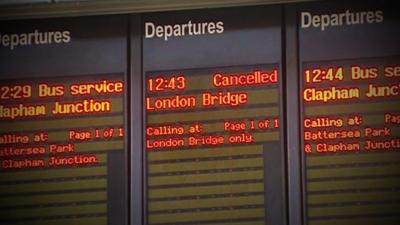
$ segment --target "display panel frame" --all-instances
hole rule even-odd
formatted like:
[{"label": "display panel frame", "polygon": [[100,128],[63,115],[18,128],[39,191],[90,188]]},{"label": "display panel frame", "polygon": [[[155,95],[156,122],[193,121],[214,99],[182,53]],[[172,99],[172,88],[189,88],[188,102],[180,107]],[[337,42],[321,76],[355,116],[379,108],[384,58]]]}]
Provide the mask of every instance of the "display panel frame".
[{"label": "display panel frame", "polygon": [[[271,58],[271,56],[268,56],[263,60],[258,59],[252,62],[247,59],[243,62],[239,62],[236,58],[234,63],[230,63],[227,61],[222,60],[222,63],[204,61],[198,65],[195,64],[191,65],[193,59],[197,57],[196,52],[195,56],[187,58],[186,57],[187,61],[179,61],[179,62],[183,62],[184,65],[177,66],[173,67],[170,65],[175,65],[177,64],[179,59],[183,55],[180,52],[178,59],[170,58],[170,64],[161,63],[164,56],[159,56],[160,54],[157,55],[157,51],[161,51],[161,48],[165,52],[169,45],[175,46],[178,40],[169,40],[165,43],[165,47],[160,47],[160,50],[154,50],[163,43],[161,40],[156,42],[155,40],[147,40],[143,37],[143,48],[142,50],[144,55],[143,58],[143,77],[145,77],[145,73],[149,70],[162,71],[186,69],[194,69],[218,67],[227,67],[236,65],[257,64],[272,63],[278,61],[279,67],[281,70],[279,71],[280,79],[280,93],[282,93],[283,85],[286,79],[285,77],[284,70],[282,67],[282,52],[274,56],[278,59],[273,59],[272,62],[266,58]],[[282,172],[279,176],[278,180],[281,180],[277,182],[282,184],[280,190],[283,195],[275,196],[281,198],[280,203],[284,209],[273,218],[279,219],[279,223],[286,224],[286,195],[284,192],[286,184],[286,167],[285,169],[286,161],[286,151],[284,146],[286,145],[285,141],[282,138],[280,145],[283,151],[280,157],[282,164],[281,166]],[[181,12],[173,12],[167,13],[149,14],[142,18],[142,22],[143,24],[147,21],[151,21],[155,23],[165,17],[169,17],[168,19],[163,21],[164,24],[168,22],[165,21],[173,21],[172,17],[166,15],[170,14],[171,15],[175,13],[179,18],[185,18],[180,15],[190,15],[191,10],[187,12],[183,11]],[[219,18],[215,16],[217,12],[222,11],[223,10],[200,10],[196,11],[193,18],[208,18],[210,21],[214,18]],[[284,135],[284,124],[286,120],[284,118],[284,114],[283,110],[285,109],[283,99],[284,94],[280,94],[279,98],[281,102],[279,107],[281,112],[280,129],[281,134]],[[282,44],[283,42],[277,40],[279,39],[269,38],[263,41],[274,40],[267,45],[274,44],[272,52],[278,51],[274,49],[281,49],[281,45],[276,45],[276,43]],[[276,34],[282,35],[281,34],[284,28],[280,26],[275,28],[275,25],[270,25],[273,27],[272,30],[276,30]],[[243,8],[229,9],[229,11],[238,12],[245,9],[249,11],[251,7]],[[145,96],[145,92],[144,88],[146,84],[146,81],[142,80],[143,96]],[[144,198],[144,206],[145,210],[147,209],[146,194],[143,194]],[[209,11],[210,13],[211,17],[205,17],[205,15],[201,15],[201,17],[199,15]],[[276,12],[277,12],[282,10],[282,6],[275,6]],[[153,60],[155,62],[152,62],[148,55],[152,55],[157,58]],[[201,37],[197,38],[202,41],[199,43],[204,43],[205,38]],[[275,18],[281,20],[283,15],[281,14]],[[146,174],[147,166],[144,166],[144,174]],[[254,11],[258,12],[264,8],[262,7]],[[143,127],[143,132],[145,132],[144,128],[147,126],[144,122]],[[239,27],[243,28],[245,27],[241,22]],[[148,159],[144,155],[144,163]],[[194,36],[190,42],[194,42],[195,38]],[[144,221],[146,219],[147,215],[145,211]],[[216,56],[216,53],[212,52],[211,55]],[[143,135],[143,144],[146,140]],[[155,68],[153,68],[149,65],[155,65]],[[153,15],[159,15],[159,18]],[[144,26],[142,25],[142,30],[144,30]],[[150,49],[150,43],[153,43]],[[185,37],[181,39],[189,39]],[[184,46],[188,46],[185,42]],[[151,52],[148,54],[145,52]],[[142,104],[145,104],[144,100]],[[275,15],[277,14],[273,13]],[[268,22],[270,24],[272,23]]]}]

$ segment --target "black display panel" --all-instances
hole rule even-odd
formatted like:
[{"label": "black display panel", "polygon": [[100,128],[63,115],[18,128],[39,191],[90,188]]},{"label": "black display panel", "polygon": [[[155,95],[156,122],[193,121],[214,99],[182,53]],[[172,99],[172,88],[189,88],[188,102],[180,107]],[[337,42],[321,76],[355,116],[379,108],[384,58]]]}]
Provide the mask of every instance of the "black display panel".
[{"label": "black display panel", "polygon": [[399,122],[400,104],[399,67],[400,53],[399,34],[400,18],[393,3],[386,1],[362,1],[353,3],[339,2],[326,2],[301,5],[298,10],[299,26],[299,44],[301,75],[301,99],[302,105],[301,114],[303,149],[303,179],[305,212],[305,224],[311,225],[380,224],[399,224],[400,174],[400,131]]},{"label": "black display panel", "polygon": [[0,192],[1,224],[18,224],[31,225],[62,224],[115,225],[127,224],[128,193],[127,188],[127,151],[125,138],[126,108],[126,78],[127,58],[124,26],[127,18],[122,17],[96,17],[2,22],[0,32],[0,77]]},{"label": "black display panel", "polygon": [[145,119],[144,123],[145,179],[145,222],[149,224],[284,224],[285,213],[284,192],[284,154],[282,124],[282,82],[283,78],[281,60],[281,7],[259,7],[146,14],[143,19],[143,53],[144,99]]}]

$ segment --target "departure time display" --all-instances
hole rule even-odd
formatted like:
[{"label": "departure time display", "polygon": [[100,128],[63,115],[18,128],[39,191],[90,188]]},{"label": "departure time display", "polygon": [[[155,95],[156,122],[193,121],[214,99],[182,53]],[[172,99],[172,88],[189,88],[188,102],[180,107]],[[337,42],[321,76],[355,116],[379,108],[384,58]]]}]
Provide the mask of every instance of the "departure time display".
[{"label": "departure time display", "polygon": [[147,167],[148,224],[218,221],[222,222],[248,220],[254,221],[254,224],[264,224],[267,215],[265,211],[265,191],[270,171],[265,170],[266,157],[272,160],[271,154],[281,155],[280,141],[281,137],[280,126],[280,76],[277,65],[257,65],[154,72],[146,72],[146,94],[145,99],[146,115],[145,142]]}]

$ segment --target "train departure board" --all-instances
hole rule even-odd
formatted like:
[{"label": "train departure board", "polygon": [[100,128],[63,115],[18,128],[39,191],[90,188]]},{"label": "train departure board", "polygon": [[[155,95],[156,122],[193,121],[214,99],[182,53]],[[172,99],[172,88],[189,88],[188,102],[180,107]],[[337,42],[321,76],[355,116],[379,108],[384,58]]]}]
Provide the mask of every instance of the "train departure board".
[{"label": "train departure board", "polygon": [[[282,99],[281,93],[282,75],[280,56],[280,7],[260,7],[252,8],[152,14],[144,19],[144,88],[145,125],[146,217],[147,224],[225,224],[240,225],[283,224],[284,218],[284,173],[283,166]],[[245,22],[239,18],[246,18]]]},{"label": "train departure board", "polygon": [[300,7],[299,14],[301,79],[302,95],[302,130],[304,165],[305,225],[340,225],[369,224],[392,225],[400,223],[400,113],[400,45],[398,41],[400,18],[393,5],[387,1],[376,2],[364,1],[353,5],[346,3],[329,3],[307,4]]},{"label": "train departure board", "polygon": [[382,0],[327,0],[251,6],[77,17],[0,21],[0,225],[298,225],[400,225],[400,18],[396,1]]},{"label": "train departure board", "polygon": [[[126,89],[124,43],[119,41],[119,35],[123,35],[123,29],[115,28],[115,24],[125,22],[121,16],[107,18],[87,18],[83,21],[79,19],[23,21],[11,23],[1,32],[2,37],[0,77],[0,224],[14,225],[51,225],[55,224],[118,225],[126,224],[127,202],[127,179],[125,137]],[[96,23],[101,23],[103,28],[97,29]],[[109,60],[109,53],[116,59]],[[121,65],[113,60],[121,60]],[[96,51],[100,55],[92,55]]]}]

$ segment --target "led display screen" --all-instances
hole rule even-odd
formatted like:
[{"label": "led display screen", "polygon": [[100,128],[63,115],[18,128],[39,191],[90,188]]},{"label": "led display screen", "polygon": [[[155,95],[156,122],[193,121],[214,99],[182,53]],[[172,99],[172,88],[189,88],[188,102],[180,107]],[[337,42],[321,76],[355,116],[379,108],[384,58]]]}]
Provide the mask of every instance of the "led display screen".
[{"label": "led display screen", "polygon": [[[326,3],[304,6],[299,13],[300,19],[300,49],[302,104],[301,116],[304,164],[304,184],[306,224],[397,224],[399,220],[399,168],[400,156],[398,151],[400,147],[399,106],[399,58],[398,30],[399,20],[389,3],[368,3],[359,5]],[[323,18],[324,22],[308,24],[309,18]]]},{"label": "led display screen", "polygon": [[[157,14],[146,17],[144,23],[144,80],[145,94],[143,100],[145,111],[145,135],[146,215],[147,224],[283,224],[283,168],[282,95],[282,76],[279,46],[269,42],[280,37],[279,8],[262,7],[245,9],[201,11],[192,13]],[[245,23],[236,18],[245,17],[249,20]],[[253,27],[251,29],[238,31],[243,26]]]},{"label": "led display screen", "polygon": [[[127,194],[127,167],[126,133],[126,109],[125,44],[118,39],[123,33],[123,29],[115,28],[115,23],[124,23],[122,16],[108,18],[91,18],[84,21],[77,18],[68,20],[53,20],[21,21],[8,23],[7,29],[1,30],[2,45],[0,51],[2,62],[0,68],[1,73],[0,90],[0,192],[1,224],[22,224],[26,225],[65,224],[126,224]],[[104,30],[98,29],[94,24],[102,21]],[[108,32],[114,33],[111,39]]]}]

